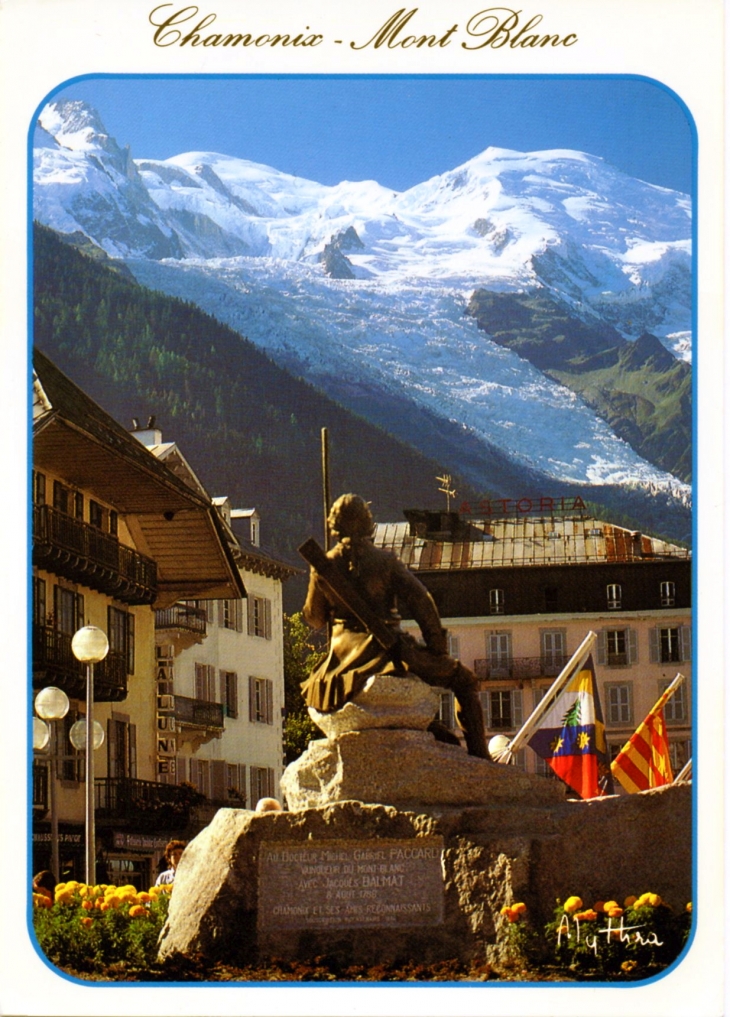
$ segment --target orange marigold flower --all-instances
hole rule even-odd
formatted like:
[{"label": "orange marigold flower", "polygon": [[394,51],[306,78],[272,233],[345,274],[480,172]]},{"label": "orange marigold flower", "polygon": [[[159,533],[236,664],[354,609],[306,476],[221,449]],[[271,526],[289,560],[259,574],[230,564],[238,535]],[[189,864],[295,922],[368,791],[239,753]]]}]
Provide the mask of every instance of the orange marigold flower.
[{"label": "orange marigold flower", "polygon": [[631,908],[636,902],[638,898],[634,895],[630,895],[625,898],[624,903],[624,908]]},{"label": "orange marigold flower", "polygon": [[143,891],[137,894],[137,898],[140,903],[144,903],[152,900],[152,896],[147,892]]},{"label": "orange marigold flower", "polygon": [[663,902],[661,896],[657,894],[650,893],[648,896],[648,901],[651,906],[656,907],[660,906]]},{"label": "orange marigold flower", "polygon": [[522,902],[518,902],[512,905],[512,909],[515,914],[520,915],[527,911],[527,906]]},{"label": "orange marigold flower", "polygon": [[93,924],[93,919],[87,916],[80,919],[81,924],[88,928]]},{"label": "orange marigold flower", "polygon": [[81,905],[84,910],[90,910],[94,908],[94,903],[88,899],[83,900]]},{"label": "orange marigold flower", "polygon": [[579,921],[594,921],[597,919],[598,915],[596,911],[592,909],[588,909],[574,914],[574,918]]},{"label": "orange marigold flower", "polygon": [[581,898],[577,896],[571,896],[566,899],[563,906],[565,912],[571,913],[583,907],[583,903]]},{"label": "orange marigold flower", "polygon": [[618,902],[614,900],[610,900],[605,902],[603,906],[603,911],[607,912],[611,909],[619,907]]},{"label": "orange marigold flower", "polygon": [[686,911],[691,912],[692,912],[693,908],[692,903],[691,901],[686,904]]},{"label": "orange marigold flower", "polygon": [[617,906],[615,907],[606,909],[606,914],[611,918],[619,918],[623,915],[624,911],[621,907]]},{"label": "orange marigold flower", "polygon": [[605,905],[605,901],[599,900],[594,903],[593,908],[596,912],[600,913],[604,911]]},{"label": "orange marigold flower", "polygon": [[637,966],[637,961],[632,959],[622,961],[621,968],[624,972],[629,972],[634,970]]},{"label": "orange marigold flower", "polygon": [[147,909],[142,905],[137,904],[131,907],[129,911],[129,915],[134,918],[138,917],[147,916]]}]

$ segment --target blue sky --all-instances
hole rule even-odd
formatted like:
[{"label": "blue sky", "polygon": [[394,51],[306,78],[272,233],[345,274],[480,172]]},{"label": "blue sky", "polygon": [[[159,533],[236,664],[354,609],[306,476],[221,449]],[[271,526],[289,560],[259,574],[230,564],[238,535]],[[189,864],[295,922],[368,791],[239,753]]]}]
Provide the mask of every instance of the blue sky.
[{"label": "blue sky", "polygon": [[693,133],[683,106],[666,89],[648,80],[618,77],[374,77],[242,76],[238,77],[96,78],[79,81],[62,89],[62,95],[86,100],[97,109],[109,133],[122,145],[130,144],[134,158],[166,158],[190,150],[215,151],[271,165],[279,170],[327,184],[348,180],[372,179],[399,191],[461,164],[490,146],[527,151],[567,147],[598,155],[625,172],[655,184],[688,192],[692,191]]}]

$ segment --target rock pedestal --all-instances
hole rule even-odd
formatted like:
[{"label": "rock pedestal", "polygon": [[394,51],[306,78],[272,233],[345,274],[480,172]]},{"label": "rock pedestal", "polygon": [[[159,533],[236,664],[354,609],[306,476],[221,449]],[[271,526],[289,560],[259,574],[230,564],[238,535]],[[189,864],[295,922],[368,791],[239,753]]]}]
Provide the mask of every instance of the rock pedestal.
[{"label": "rock pedestal", "polygon": [[225,808],[187,847],[178,866],[168,919],[160,940],[160,959],[199,953],[210,959],[243,966],[277,958],[306,961],[325,955],[344,965],[401,965],[414,960],[501,961],[507,948],[500,907],[519,900],[526,904],[533,929],[540,929],[552,916],[556,898],[579,895],[590,901],[655,891],[674,908],[681,909],[691,897],[692,798],[690,785],[672,786],[643,794],[586,801],[566,800],[562,784],[467,755],[462,748],[437,742],[426,728],[436,711],[437,696],[419,680],[376,676],[357,699],[335,714],[314,716],[328,737],[311,743],[306,753],[287,769],[281,784],[290,811],[257,813]]}]

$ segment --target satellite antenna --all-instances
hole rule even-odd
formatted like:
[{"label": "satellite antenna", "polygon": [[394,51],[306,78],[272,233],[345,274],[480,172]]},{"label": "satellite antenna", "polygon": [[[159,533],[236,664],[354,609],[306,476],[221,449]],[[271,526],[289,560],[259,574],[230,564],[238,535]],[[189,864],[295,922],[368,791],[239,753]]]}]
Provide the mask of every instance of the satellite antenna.
[{"label": "satellite antenna", "polygon": [[435,479],[443,485],[438,490],[446,495],[447,503],[447,512],[450,512],[450,499],[456,496],[456,490],[451,488],[452,478],[449,474],[445,474],[442,476],[437,476]]}]

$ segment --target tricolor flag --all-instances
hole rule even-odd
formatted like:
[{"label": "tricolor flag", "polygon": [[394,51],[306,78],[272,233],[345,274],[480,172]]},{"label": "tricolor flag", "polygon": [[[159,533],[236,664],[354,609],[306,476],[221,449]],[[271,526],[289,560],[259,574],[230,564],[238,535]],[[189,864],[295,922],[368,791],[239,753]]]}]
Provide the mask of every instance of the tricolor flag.
[{"label": "tricolor flag", "polygon": [[613,793],[604,726],[592,658],[590,654],[585,663],[563,687],[542,717],[539,728],[527,742],[547,762],[558,776],[584,799],[591,798]]},{"label": "tricolor flag", "polygon": [[673,779],[664,713],[664,705],[684,678],[680,675],[669,686],[630,739],[624,746],[611,765],[611,771],[626,790],[632,793],[671,784]]}]

